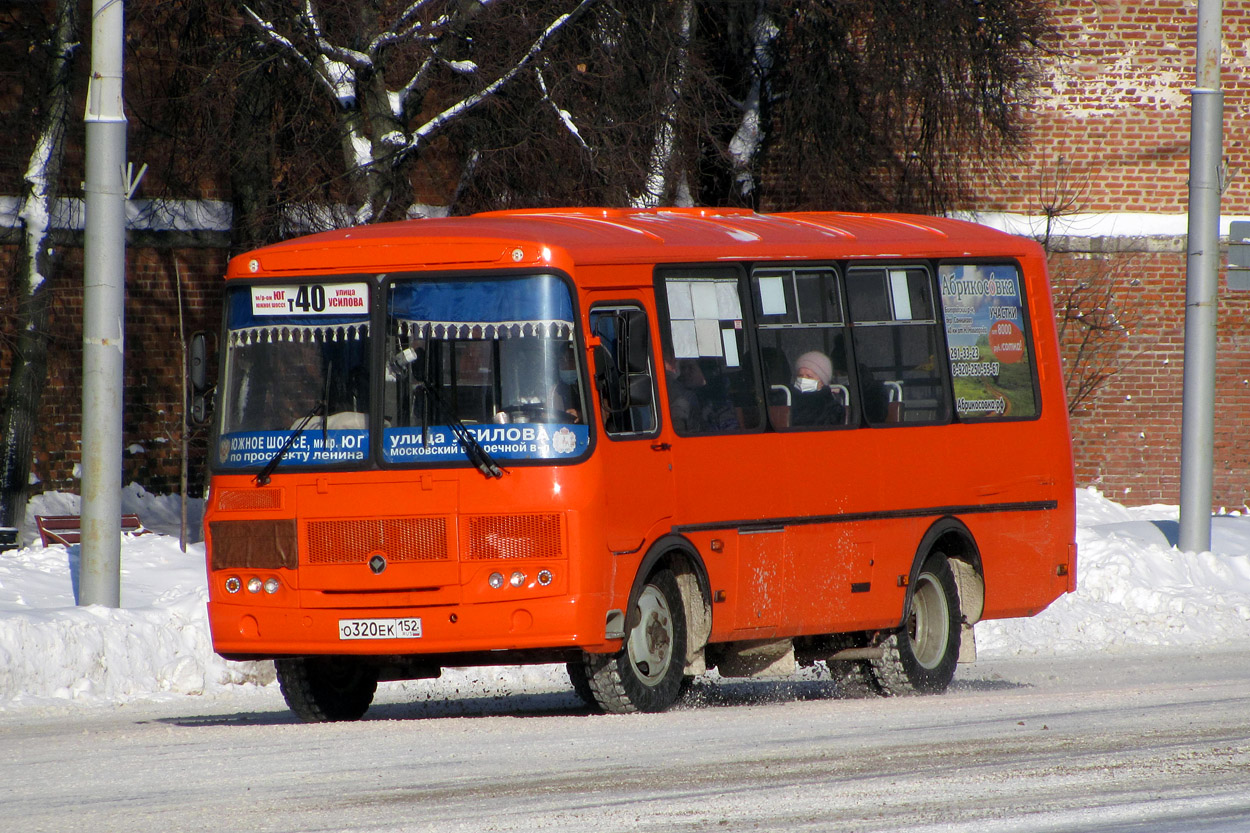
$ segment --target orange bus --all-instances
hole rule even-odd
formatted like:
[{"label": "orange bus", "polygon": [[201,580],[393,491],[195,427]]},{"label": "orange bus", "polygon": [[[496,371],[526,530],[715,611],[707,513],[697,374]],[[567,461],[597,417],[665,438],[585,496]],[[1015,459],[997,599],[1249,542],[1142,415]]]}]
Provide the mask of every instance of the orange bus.
[{"label": "orange bus", "polygon": [[834,213],[763,214],[719,209],[572,209],[519,211],[383,224],[317,234],[240,255],[229,264],[206,522],[210,623],[216,652],[233,660],[272,658],[289,707],[304,720],[359,719],[371,704],[379,681],[438,677],[443,667],[566,662],[573,688],[588,704],[612,713],[669,708],[692,678],[714,668],[724,677],[776,675],[823,662],[842,687],[857,693],[941,692],[974,652],[972,625],[981,619],[1030,616],[1076,585],[1074,483],[1059,355],[1043,253],[1030,241],[950,218]]}]

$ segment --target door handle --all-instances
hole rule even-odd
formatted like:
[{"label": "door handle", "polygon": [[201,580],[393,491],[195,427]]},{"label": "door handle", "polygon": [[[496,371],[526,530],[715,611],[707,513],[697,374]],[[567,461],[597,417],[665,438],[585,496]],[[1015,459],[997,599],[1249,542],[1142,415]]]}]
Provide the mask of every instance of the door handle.
[{"label": "door handle", "polygon": [[658,452],[671,450],[671,445],[666,442],[656,442],[651,444],[651,449]]}]

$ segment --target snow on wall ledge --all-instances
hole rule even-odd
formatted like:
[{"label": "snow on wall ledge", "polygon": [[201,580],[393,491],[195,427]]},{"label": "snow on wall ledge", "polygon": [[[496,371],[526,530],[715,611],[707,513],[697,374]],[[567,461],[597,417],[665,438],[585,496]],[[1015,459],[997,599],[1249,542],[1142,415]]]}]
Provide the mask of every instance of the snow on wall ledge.
[{"label": "snow on wall ledge", "polygon": [[[1188,213],[1125,212],[1079,213],[1066,214],[1049,218],[1043,215],[1006,212],[955,212],[954,217],[987,226],[1016,235],[1040,239],[1048,234],[1052,237],[1087,238],[1166,238],[1185,237],[1188,232]],[[1220,216],[1220,236],[1228,237],[1230,223],[1248,221],[1250,217],[1240,216]]]}]

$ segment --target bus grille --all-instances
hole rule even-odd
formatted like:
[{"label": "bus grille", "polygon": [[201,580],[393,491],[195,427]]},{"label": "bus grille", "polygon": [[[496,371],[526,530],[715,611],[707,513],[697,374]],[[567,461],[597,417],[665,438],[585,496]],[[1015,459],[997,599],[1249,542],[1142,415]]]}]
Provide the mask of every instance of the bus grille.
[{"label": "bus grille", "polygon": [[417,517],[381,519],[310,521],[306,527],[308,564],[346,564],[366,562],[371,554],[381,552],[393,562],[448,560],[447,519],[440,517]]},{"label": "bus grille", "polygon": [[274,510],[282,508],[282,490],[277,488],[265,489],[225,490],[220,492],[217,498],[217,508],[222,511],[265,510]]},{"label": "bus grille", "polygon": [[467,560],[488,560],[530,558],[564,558],[560,514],[534,514],[528,515],[471,516],[466,518],[467,532],[463,558]]}]

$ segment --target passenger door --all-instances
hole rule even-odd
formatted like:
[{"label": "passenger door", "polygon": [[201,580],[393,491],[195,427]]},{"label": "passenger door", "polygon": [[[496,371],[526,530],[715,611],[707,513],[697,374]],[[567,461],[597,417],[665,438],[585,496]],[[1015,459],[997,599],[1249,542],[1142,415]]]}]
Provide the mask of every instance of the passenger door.
[{"label": "passenger door", "polygon": [[591,368],[600,406],[600,423],[604,437],[597,452],[603,461],[608,547],[616,553],[635,552],[660,531],[655,528],[673,516],[673,489],[670,447],[659,440],[653,340],[647,313],[640,303],[629,299],[593,303],[588,317],[593,351]]}]

